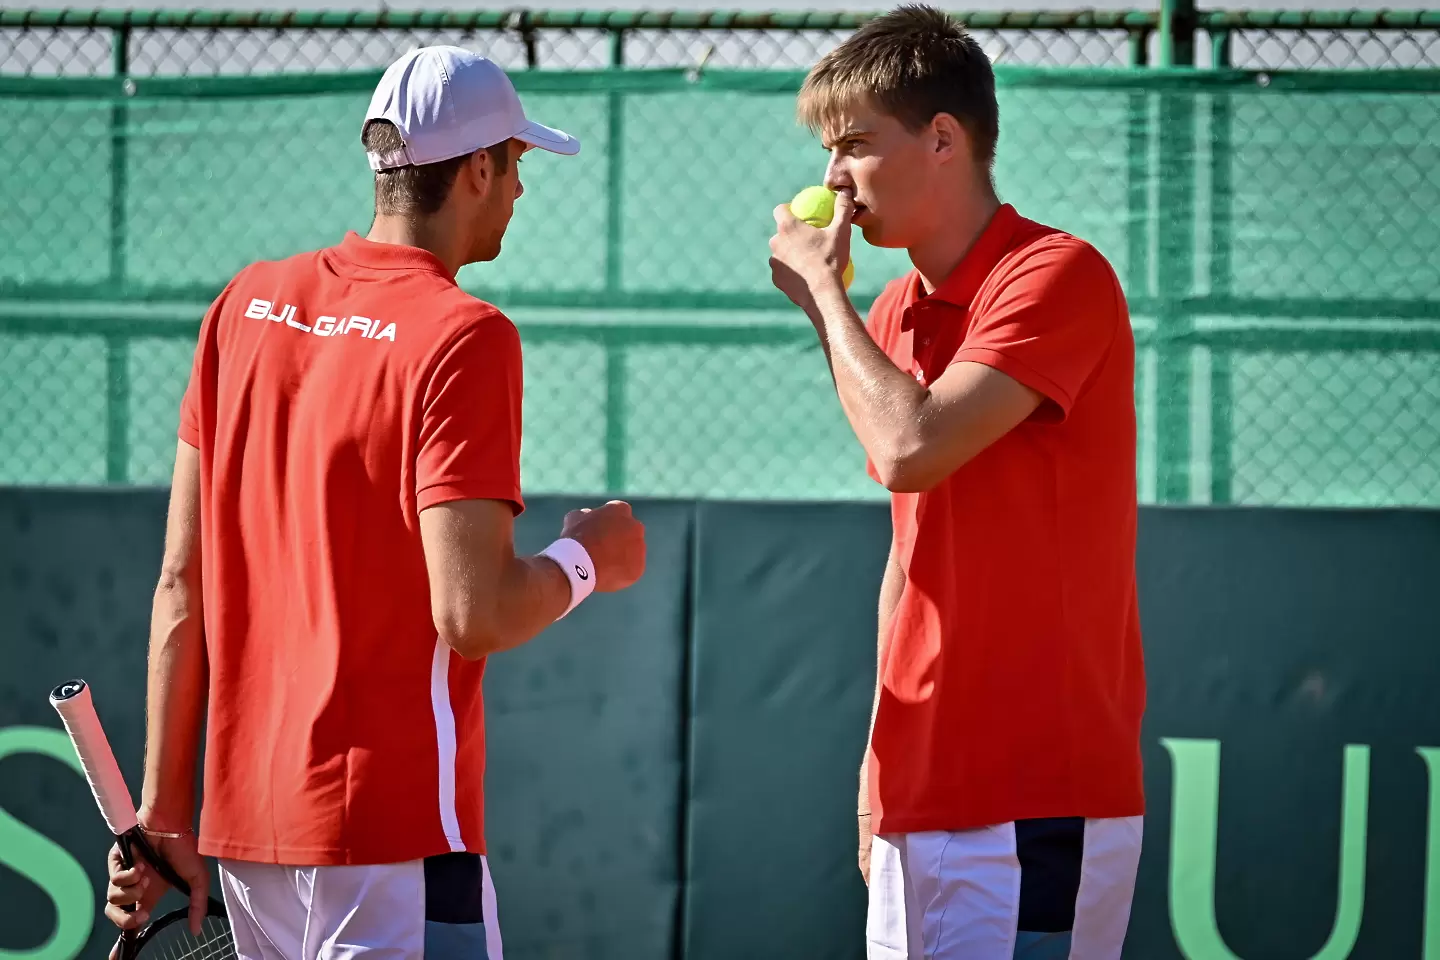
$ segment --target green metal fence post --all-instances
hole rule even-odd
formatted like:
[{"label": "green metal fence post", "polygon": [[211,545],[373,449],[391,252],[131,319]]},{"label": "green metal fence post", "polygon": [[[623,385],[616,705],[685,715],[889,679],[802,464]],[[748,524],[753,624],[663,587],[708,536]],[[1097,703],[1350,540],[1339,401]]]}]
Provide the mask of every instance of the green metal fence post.
[{"label": "green metal fence post", "polygon": [[1128,65],[1132,67],[1143,67],[1149,64],[1149,54],[1148,45],[1152,32],[1148,29],[1133,29],[1127,33],[1127,47]]},{"label": "green metal fence post", "polygon": [[521,9],[518,13],[518,28],[526,57],[526,69],[537,69],[539,64],[538,41],[531,23],[531,11]]},{"label": "green metal fence post", "polygon": [[[129,452],[129,412],[130,390],[128,337],[105,337],[106,478],[108,483],[125,483],[128,478]],[[122,100],[111,105],[110,120],[110,227],[109,278],[114,297],[121,298],[126,287],[127,199],[127,144],[129,108]],[[128,77],[130,28],[123,23],[112,32],[112,67],[115,77],[122,81],[122,96],[128,95],[133,88]]]},{"label": "green metal fence post", "polygon": [[[605,281],[606,292],[612,298],[621,292],[623,285],[622,273],[623,217],[624,94],[616,89],[607,93],[607,159]],[[608,493],[617,494],[624,492],[626,478],[625,391],[627,376],[627,344],[606,337],[605,344],[605,484]],[[625,30],[616,29],[611,33],[610,68],[618,71],[625,66]]]},{"label": "green metal fence post", "polygon": [[[606,227],[607,231],[605,255],[606,279],[606,291],[610,294],[618,293],[622,286],[621,269],[621,254],[623,215],[624,94],[613,89],[607,93],[607,164]],[[624,30],[615,29],[611,35],[610,68],[617,71],[624,68]]]},{"label": "green metal fence post", "polygon": [[129,410],[131,391],[129,368],[129,336],[105,336],[104,344],[106,388],[105,393],[106,428],[106,483],[123,484],[128,481],[129,451]]},{"label": "green metal fence post", "polygon": [[1212,66],[1217,69],[1229,68],[1232,64],[1232,42],[1233,34],[1228,28],[1213,29],[1210,34],[1211,46],[1211,58]]},{"label": "green metal fence post", "polygon": [[[128,118],[128,105],[121,100],[112,103],[110,121],[110,146],[112,151],[110,169],[110,230],[109,275],[118,295],[125,282],[126,262],[126,129]],[[131,88],[128,73],[130,27],[121,25],[112,32],[112,68],[114,76],[122,82],[122,96],[129,93]]]},{"label": "green metal fence post", "polygon": [[605,348],[605,486],[608,493],[618,495],[625,492],[626,470],[626,436],[625,429],[628,344],[616,342],[607,337]]},{"label": "green metal fence post", "polygon": [[1161,0],[1160,19],[1159,67],[1190,66],[1194,64],[1194,39],[1196,20],[1195,0]]},{"label": "green metal fence post", "polygon": [[[1170,397],[1160,397],[1156,409],[1173,411],[1169,419],[1160,418],[1156,425],[1157,501],[1163,503],[1187,502],[1190,498],[1191,425],[1193,394],[1190,348],[1180,340],[1190,330],[1191,320],[1184,303],[1193,289],[1195,212],[1194,200],[1196,135],[1194,92],[1164,90],[1159,93],[1158,231],[1157,246],[1157,381],[1171,389]],[[1159,55],[1160,67],[1186,67],[1194,65],[1195,8],[1193,0],[1161,0]]]},{"label": "green metal fence post", "polygon": [[[1233,295],[1233,199],[1232,195],[1233,97],[1230,92],[1218,90],[1210,96],[1211,115],[1210,120],[1210,293],[1213,297]],[[1213,347],[1210,354],[1210,501],[1215,504],[1229,504],[1233,498],[1233,414],[1232,351],[1225,347]],[[1226,28],[1211,33],[1212,66],[1217,70],[1231,67],[1231,32]]]},{"label": "green metal fence post", "polygon": [[[1142,90],[1128,92],[1127,145],[1127,207],[1126,228],[1127,248],[1126,295],[1131,302],[1151,296],[1150,280],[1151,245],[1150,154],[1153,132],[1150,114],[1153,94]],[[1145,424],[1145,409],[1137,406],[1142,428]]]},{"label": "green metal fence post", "polygon": [[[1149,295],[1149,159],[1151,122],[1149,116],[1151,93],[1136,89],[1128,94],[1127,143],[1127,278],[1128,296],[1132,299]],[[1149,30],[1134,30],[1129,35],[1130,66],[1137,68],[1148,66],[1148,42],[1151,34]]]}]

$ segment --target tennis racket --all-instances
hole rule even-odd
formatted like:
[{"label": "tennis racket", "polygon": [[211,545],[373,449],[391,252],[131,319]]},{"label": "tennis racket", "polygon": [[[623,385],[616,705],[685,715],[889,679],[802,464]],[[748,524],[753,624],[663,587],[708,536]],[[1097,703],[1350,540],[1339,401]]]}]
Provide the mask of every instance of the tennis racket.
[{"label": "tennis racket", "polygon": [[[191,889],[151,846],[140,829],[132,798],[96,713],[88,686],[77,678],[54,688],[49,699],[60,715],[107,826],[115,836],[124,866],[131,867],[138,852],[166,882],[188,898]],[[119,960],[210,958],[221,960],[238,956],[223,904],[211,897],[199,937],[189,932],[188,906],[165,914],[138,931],[122,931],[116,950]]]}]

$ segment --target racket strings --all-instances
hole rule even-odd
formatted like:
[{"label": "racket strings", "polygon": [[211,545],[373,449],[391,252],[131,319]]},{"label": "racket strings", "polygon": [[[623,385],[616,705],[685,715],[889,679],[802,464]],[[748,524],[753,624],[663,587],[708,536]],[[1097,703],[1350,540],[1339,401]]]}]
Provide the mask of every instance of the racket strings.
[{"label": "racket strings", "polygon": [[170,928],[176,932],[165,937],[164,941],[142,952],[143,957],[168,960],[236,960],[237,954],[230,926],[227,920],[214,917],[206,917],[202,925],[202,933],[197,937],[189,933],[188,926],[182,923]]}]

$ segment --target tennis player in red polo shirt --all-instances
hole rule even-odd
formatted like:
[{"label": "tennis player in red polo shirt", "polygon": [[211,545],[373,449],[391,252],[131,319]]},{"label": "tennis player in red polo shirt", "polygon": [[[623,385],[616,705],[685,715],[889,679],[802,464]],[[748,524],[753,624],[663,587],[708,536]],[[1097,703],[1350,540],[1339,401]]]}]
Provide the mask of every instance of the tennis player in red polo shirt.
[{"label": "tennis player in red polo shirt", "polygon": [[[361,135],[375,176],[376,216],[366,238],[351,232],[337,246],[243,269],[216,300],[204,319],[182,408],[163,571],[155,597],[149,664],[147,753],[140,822],[205,904],[205,855],[216,857],[239,955],[247,960],[501,958],[494,894],[486,867],[482,792],[485,746],[481,684],[487,656],[524,643],[596,590],[624,589],[643,573],[643,528],[620,501],[568,516],[558,539],[539,556],[516,556],[512,521],[523,508],[519,474],[522,362],[517,330],[499,310],[462,292],[454,277],[463,264],[494,260],[520,194],[519,159],[531,147],[574,155],[576,139],[528,119],[505,72],[487,59],[453,46],[413,50],[387,69],[374,94]],[[143,924],[164,884],[144,867],[123,871],[112,850],[108,915],[124,928]],[[195,837],[193,783],[202,721],[206,720],[203,810]]]},{"label": "tennis player in red polo shirt", "polygon": [[[999,127],[994,78],[987,56],[959,25],[932,8],[908,5],[868,23],[812,68],[800,94],[799,113],[831,153],[825,183],[840,194],[832,226],[816,230],[778,206],[771,261],[774,281],[816,323],[843,409],[868,456],[871,474],[892,492],[893,541],[881,591],[878,693],[860,795],[861,861],[871,887],[866,939],[871,960],[1008,960],[1012,957],[1111,960],[1121,955],[1140,849],[1143,803],[1139,733],[1145,692],[1135,583],[1136,485],[1133,339],[1122,289],[1106,260],[1087,243],[1027,219],[996,198],[990,175]],[[871,245],[907,249],[915,269],[885,288],[862,323],[841,283],[853,223]]]}]

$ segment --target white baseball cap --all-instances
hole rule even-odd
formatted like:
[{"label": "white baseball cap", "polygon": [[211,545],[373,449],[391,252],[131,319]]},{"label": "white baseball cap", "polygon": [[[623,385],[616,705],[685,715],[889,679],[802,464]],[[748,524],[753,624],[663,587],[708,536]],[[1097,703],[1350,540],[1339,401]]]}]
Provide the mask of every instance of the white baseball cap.
[{"label": "white baseball cap", "polygon": [[581,149],[578,139],[564,132],[529,120],[506,72],[488,58],[455,46],[429,46],[410,51],[386,69],[372,97],[365,121],[385,120],[395,125],[404,141],[403,149],[386,154],[366,153],[372,170],[433,163],[468,154],[513,138],[557,154],[574,155]]}]

